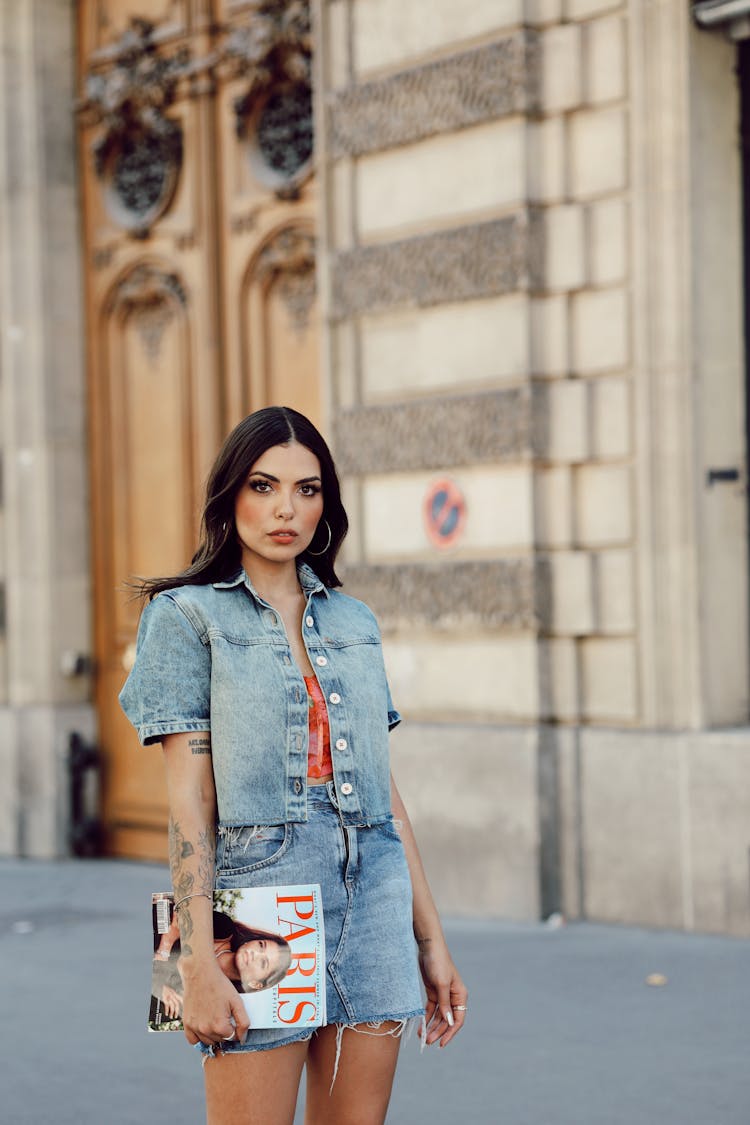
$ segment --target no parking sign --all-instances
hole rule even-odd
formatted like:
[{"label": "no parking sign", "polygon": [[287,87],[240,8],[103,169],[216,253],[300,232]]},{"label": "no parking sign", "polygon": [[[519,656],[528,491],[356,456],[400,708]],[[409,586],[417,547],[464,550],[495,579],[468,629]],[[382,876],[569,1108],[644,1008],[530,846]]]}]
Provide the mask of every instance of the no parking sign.
[{"label": "no parking sign", "polygon": [[463,529],[466,513],[466,503],[462,492],[452,480],[446,478],[434,482],[428,489],[424,503],[424,516],[427,535],[431,543],[438,548],[445,548],[455,544]]}]

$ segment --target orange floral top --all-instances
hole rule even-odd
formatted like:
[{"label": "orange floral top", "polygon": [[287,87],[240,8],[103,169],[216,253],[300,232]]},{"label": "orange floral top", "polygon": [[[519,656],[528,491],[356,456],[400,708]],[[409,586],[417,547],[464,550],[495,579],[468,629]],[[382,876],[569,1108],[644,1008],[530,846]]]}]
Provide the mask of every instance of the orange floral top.
[{"label": "orange floral top", "polygon": [[309,733],[307,775],[314,778],[321,778],[333,773],[330,743],[330,734],[326,704],[321,688],[315,676],[309,677],[304,677],[308,695],[309,707],[308,729]]}]

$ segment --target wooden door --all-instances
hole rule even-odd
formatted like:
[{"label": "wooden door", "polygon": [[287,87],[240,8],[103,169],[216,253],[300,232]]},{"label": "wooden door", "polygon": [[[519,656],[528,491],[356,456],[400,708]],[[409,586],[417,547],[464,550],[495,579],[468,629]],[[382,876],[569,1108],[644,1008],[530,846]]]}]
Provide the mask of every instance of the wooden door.
[{"label": "wooden door", "polygon": [[[132,660],[140,605],[125,587],[129,578],[176,573],[186,565],[195,549],[204,481],[223,436],[242,415],[266,403],[284,401],[318,417],[317,318],[314,288],[313,189],[308,135],[298,122],[291,154],[282,144],[284,109],[304,101],[297,64],[295,85],[287,72],[296,59],[309,62],[309,27],[298,48],[273,46],[285,5],[196,0],[90,0],[79,5],[80,155],[86,271],[97,709],[104,762],[103,809],[108,851],[127,857],[165,858],[167,808],[159,748],[141,749],[116,700]],[[258,41],[266,47],[265,65],[259,66]]]},{"label": "wooden door", "polygon": [[[302,3],[241,4],[233,0],[219,0],[217,16],[225,31],[227,65],[220,67],[217,88],[217,127],[219,139],[220,238],[224,251],[222,257],[228,417],[233,423],[257,407],[274,403],[294,406],[320,424],[321,409],[318,364],[318,327],[315,294],[315,184],[312,174],[312,106],[309,11]],[[285,45],[267,54],[272,80],[266,82],[248,62],[257,56],[258,44],[273,39],[274,32]],[[263,17],[263,9],[278,12],[278,24],[271,15]]]}]

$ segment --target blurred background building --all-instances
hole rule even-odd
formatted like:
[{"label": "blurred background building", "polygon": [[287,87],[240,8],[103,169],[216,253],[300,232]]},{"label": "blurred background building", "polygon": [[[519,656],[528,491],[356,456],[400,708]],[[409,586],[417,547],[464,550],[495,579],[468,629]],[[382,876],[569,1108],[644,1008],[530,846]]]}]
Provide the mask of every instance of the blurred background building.
[{"label": "blurred background building", "polygon": [[204,477],[223,436],[247,411],[278,401],[310,413],[329,437],[343,474],[352,530],[345,548],[345,590],[369,601],[381,618],[394,697],[408,721],[393,738],[394,764],[443,907],[453,912],[533,918],[550,914],[750,934],[750,762],[746,384],[750,83],[747,0],[592,0],[63,0],[0,0],[0,382],[1,502],[0,849],[8,855],[52,856],[98,848],[127,857],[163,857],[166,804],[159,751],[140,751],[115,699],[131,660],[139,607],[122,590],[128,576],[176,572],[192,554]]}]

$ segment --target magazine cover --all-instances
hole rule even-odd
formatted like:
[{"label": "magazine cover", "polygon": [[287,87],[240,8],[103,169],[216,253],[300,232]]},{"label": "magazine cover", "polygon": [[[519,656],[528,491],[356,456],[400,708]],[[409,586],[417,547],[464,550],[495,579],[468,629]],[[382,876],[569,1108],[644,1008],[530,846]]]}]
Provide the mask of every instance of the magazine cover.
[{"label": "magazine cover", "polygon": [[[323,915],[319,885],[295,885],[213,891],[214,948],[217,962],[242,996],[252,1027],[314,1028],[325,1023],[325,947]],[[183,982],[180,973],[180,941],[172,891],[152,894],[153,957],[150,1007],[147,1024],[149,1031],[182,1031]]]}]

